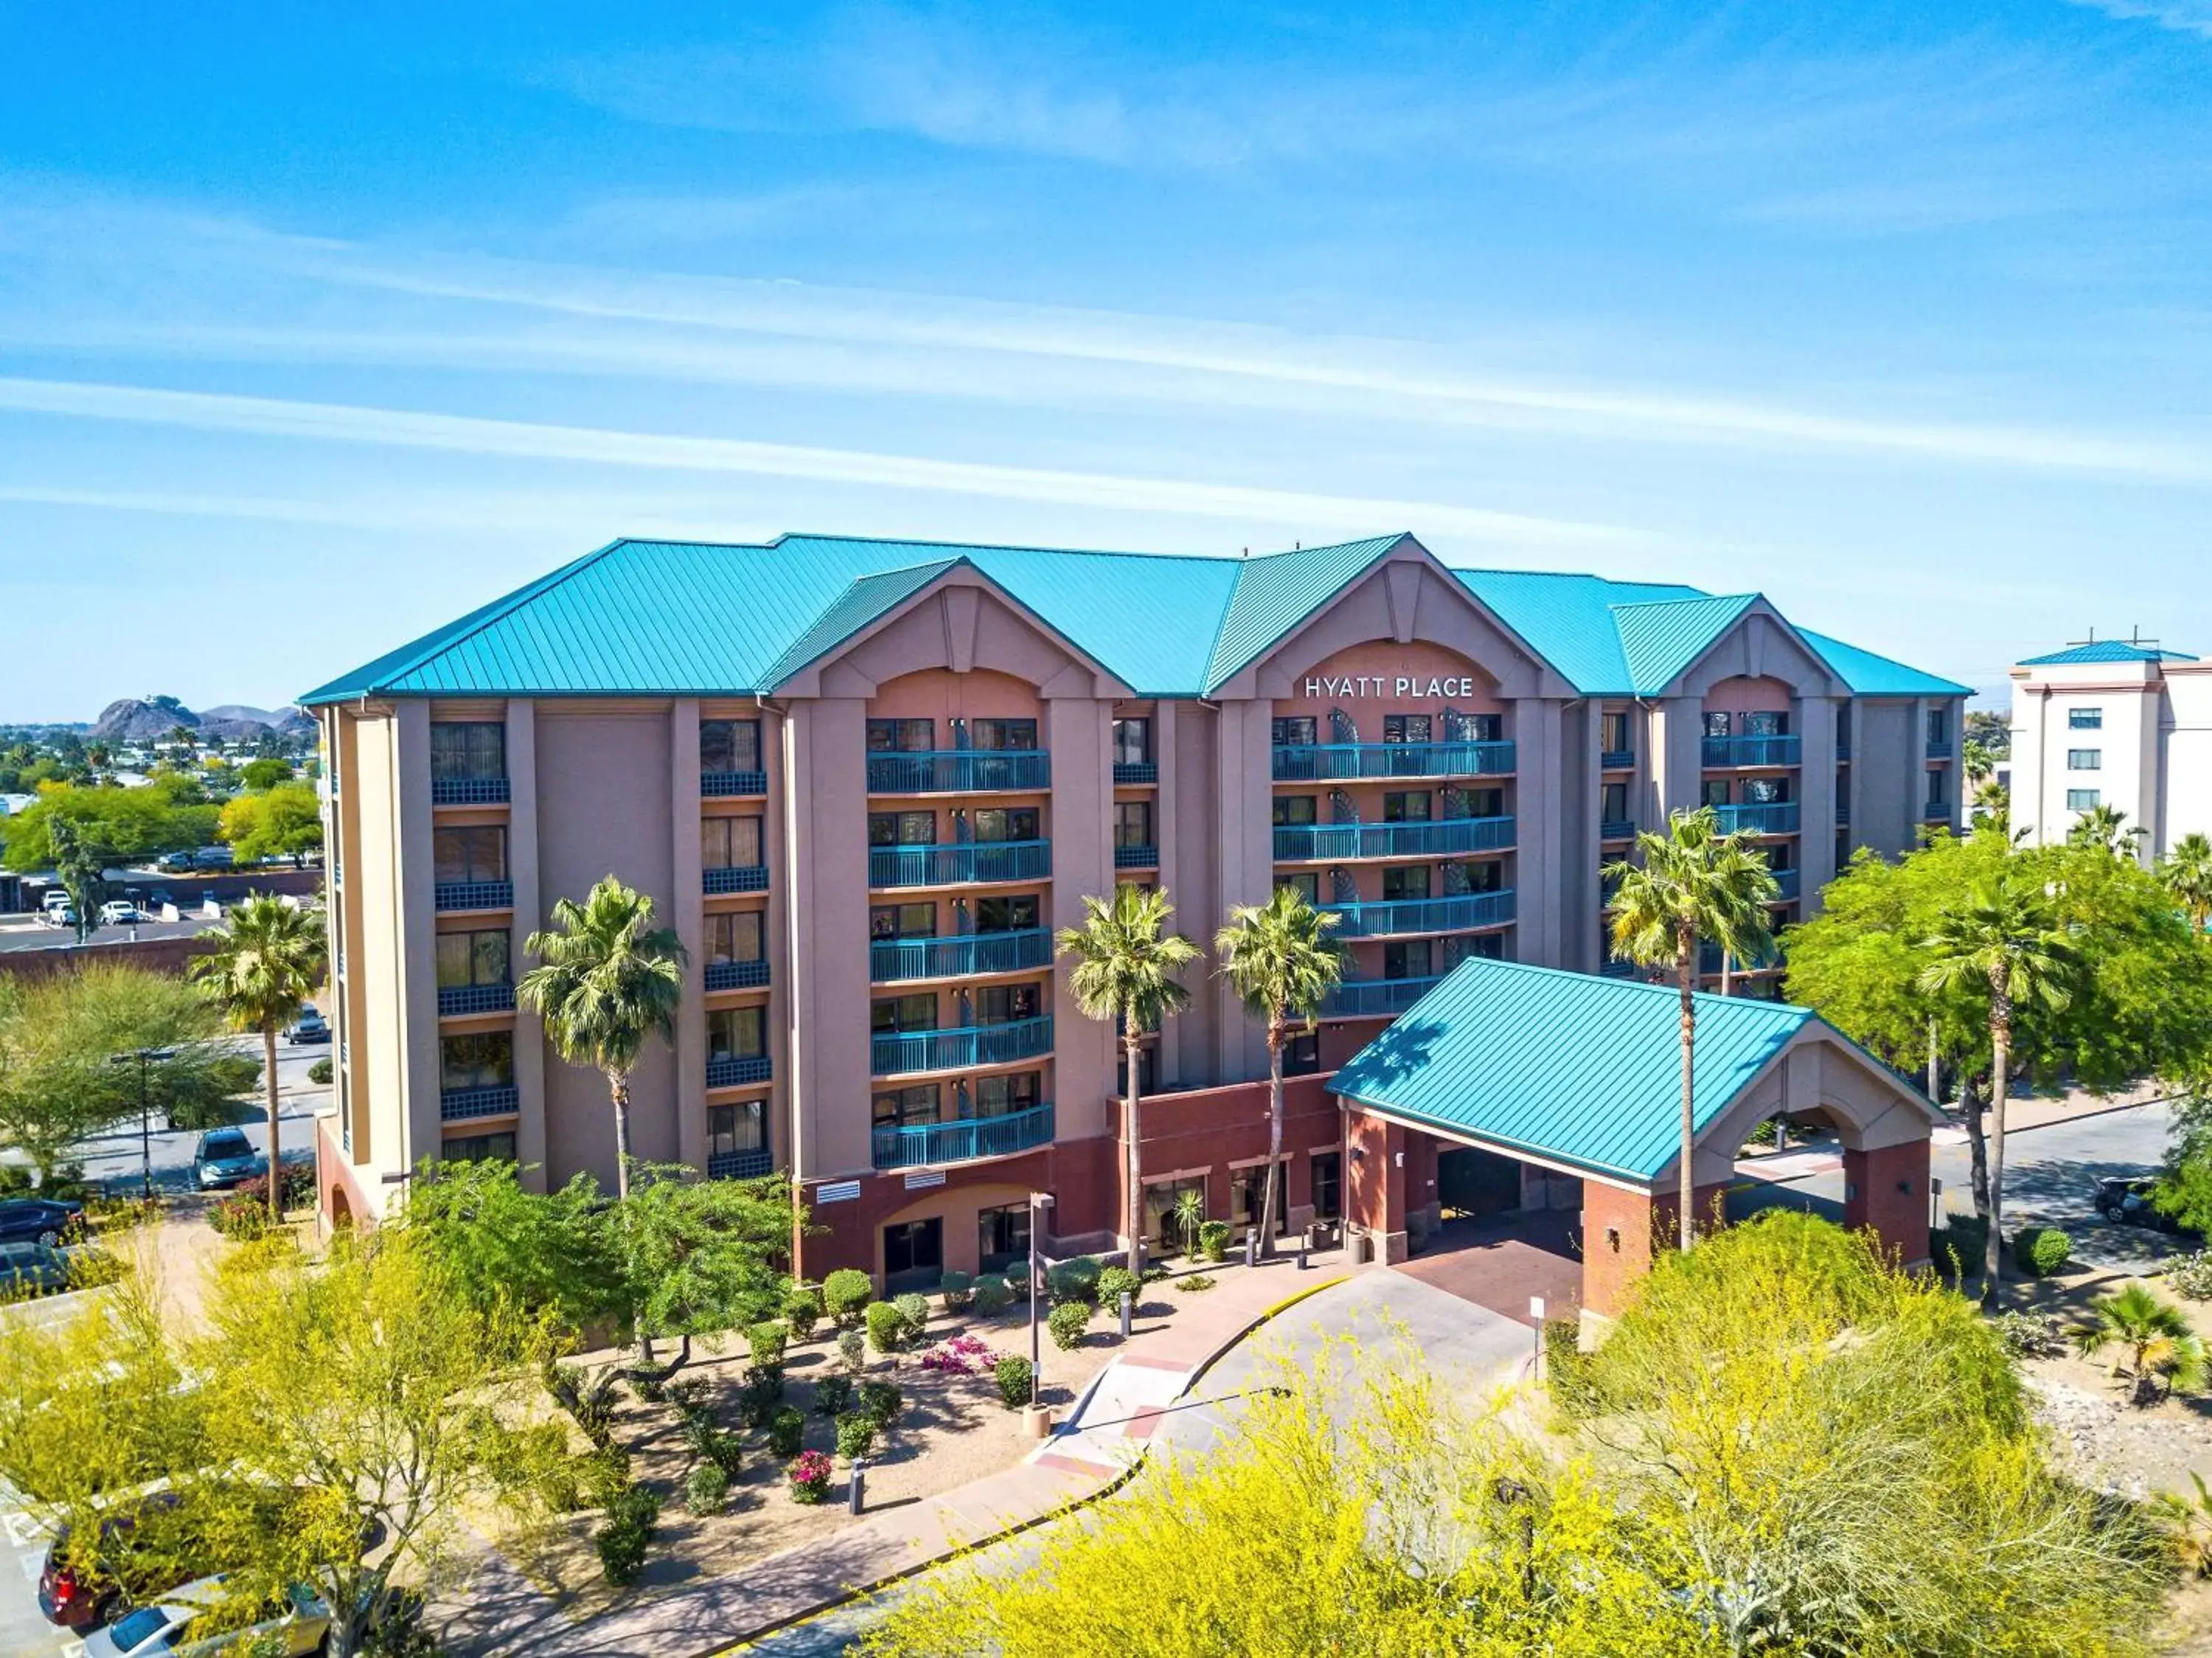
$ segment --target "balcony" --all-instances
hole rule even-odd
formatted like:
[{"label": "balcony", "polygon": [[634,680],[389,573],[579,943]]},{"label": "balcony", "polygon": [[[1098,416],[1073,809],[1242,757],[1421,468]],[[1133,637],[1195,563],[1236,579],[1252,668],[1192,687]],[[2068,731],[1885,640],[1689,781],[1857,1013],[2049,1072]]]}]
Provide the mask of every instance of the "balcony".
[{"label": "balcony", "polygon": [[1766,735],[1707,736],[1702,739],[1702,766],[1706,769],[1723,769],[1794,766],[1802,763],[1802,737],[1794,735]]},{"label": "balcony", "polygon": [[704,991],[717,991],[763,987],[770,983],[770,967],[767,959],[714,961],[708,963],[703,969],[702,980]]},{"label": "balcony", "polygon": [[436,882],[434,888],[434,905],[438,911],[450,911],[509,909],[513,908],[513,886],[510,880]]},{"label": "balcony", "polygon": [[1511,888],[1500,891],[1437,899],[1367,902],[1322,905],[1324,911],[1340,917],[1336,935],[1341,938],[1364,938],[1454,932],[1502,924],[1515,919],[1515,895]]},{"label": "balcony", "polygon": [[1797,833],[1800,824],[1800,803],[1796,802],[1751,802],[1718,805],[1713,808],[1723,832],[1747,831],[1758,836]]},{"label": "balcony", "polygon": [[1514,844],[1516,820],[1510,815],[1387,823],[1278,826],[1273,832],[1273,856],[1279,862],[1332,861],[1443,855],[1504,850]]},{"label": "balcony", "polygon": [[1158,781],[1157,763],[1146,762],[1115,762],[1111,778],[1115,785],[1140,785],[1155,783]]},{"label": "balcony", "polygon": [[1516,768],[1515,743],[1510,741],[1483,742],[1401,743],[1355,743],[1276,746],[1273,752],[1273,777],[1287,781],[1413,777],[1454,777],[1512,775]]},{"label": "balcony", "polygon": [[1850,825],[1851,819],[1849,801],[1839,798],[1837,802],[1835,814],[1835,823],[1839,827],[1844,827]]},{"label": "balcony", "polygon": [[1632,961],[1608,956],[1599,969],[1599,976],[1626,979],[1636,978],[1638,971],[1637,964]]},{"label": "balcony", "polygon": [[765,795],[767,789],[767,774],[763,770],[702,772],[700,779],[700,793],[702,797],[719,798]]},{"label": "balcony", "polygon": [[768,868],[763,865],[708,867],[702,870],[702,892],[708,895],[718,895],[767,890],[769,884]]},{"label": "balcony", "polygon": [[1777,902],[1794,901],[1801,896],[1801,870],[1796,868],[1775,869],[1771,871],[1777,887]]},{"label": "balcony", "polygon": [[707,1161],[706,1177],[715,1179],[738,1179],[760,1178],[773,1171],[772,1154],[767,1147],[763,1147],[711,1155]]},{"label": "balcony", "polygon": [[927,887],[1038,880],[1048,876],[1051,867],[1049,839],[880,846],[870,849],[868,884],[874,888]]},{"label": "balcony", "polygon": [[1049,753],[1042,750],[949,750],[871,753],[866,759],[866,783],[870,794],[923,794],[1038,790],[1050,787]]},{"label": "balcony", "polygon": [[433,778],[431,800],[434,805],[485,805],[505,804],[510,801],[510,782],[506,777],[459,777]]},{"label": "balcony", "polygon": [[1133,844],[1129,845],[1116,845],[1114,850],[1114,862],[1115,869],[1157,869],[1160,863],[1158,846],[1152,844]]},{"label": "balcony", "polygon": [[[1732,966],[1732,972],[1740,975],[1776,971],[1784,965],[1779,949],[1775,949],[1754,960],[1736,960]],[[1717,975],[1723,972],[1722,951],[1717,944],[1704,941],[1699,946],[1698,972],[1702,975]]]},{"label": "balcony", "polygon": [[872,982],[955,978],[1035,969],[1050,965],[1054,953],[1050,930],[1042,927],[951,936],[878,940],[871,943],[870,968]]},{"label": "balcony", "polygon": [[769,1082],[772,1077],[772,1061],[767,1054],[710,1056],[706,1062],[705,1086],[710,1089],[743,1086]]},{"label": "balcony", "polygon": [[1848,763],[1852,758],[1852,745],[1848,738],[1839,738],[1835,747],[1835,758],[1840,763]]},{"label": "balcony", "polygon": [[1050,1015],[995,1024],[874,1035],[872,1045],[872,1073],[879,1077],[1010,1063],[1050,1054],[1053,1044],[1053,1021]]},{"label": "balcony", "polygon": [[1055,1133],[1054,1104],[1048,1102],[1029,1109],[1001,1115],[921,1125],[875,1126],[872,1134],[872,1164],[878,1170],[930,1167],[1010,1155],[1051,1143]]},{"label": "balcony", "polygon": [[1633,770],[1636,761],[1634,750],[1607,750],[1601,753],[1601,766],[1602,770],[1610,771]]},{"label": "balcony", "polygon": [[1442,979],[1443,974],[1414,978],[1373,980],[1345,980],[1332,990],[1322,1003],[1321,1016],[1327,1019],[1394,1017],[1409,1009]]},{"label": "balcony", "polygon": [[1637,823],[1632,819],[1601,820],[1600,829],[1601,841],[1619,841],[1633,840],[1637,832]]},{"label": "balcony", "polygon": [[438,986],[438,1013],[442,1016],[466,1015],[505,1011],[515,1007],[514,986],[510,982]]},{"label": "balcony", "polygon": [[441,1096],[441,1119],[447,1122],[463,1121],[516,1113],[519,1109],[519,1090],[512,1084],[442,1091]]},{"label": "balcony", "polygon": [[1954,747],[1948,739],[1929,739],[1925,745],[1925,758],[1932,759],[1947,759],[1952,758]]}]

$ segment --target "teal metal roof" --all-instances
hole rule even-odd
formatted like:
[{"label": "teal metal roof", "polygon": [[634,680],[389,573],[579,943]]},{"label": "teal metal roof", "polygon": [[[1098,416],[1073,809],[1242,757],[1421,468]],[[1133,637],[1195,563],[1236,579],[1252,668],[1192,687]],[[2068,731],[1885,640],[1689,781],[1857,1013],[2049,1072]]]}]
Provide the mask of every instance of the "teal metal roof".
[{"label": "teal metal roof", "polygon": [[[1498,1148],[1644,1183],[1656,1179],[1677,1158],[1680,1130],[1679,991],[1666,986],[1477,958],[1464,962],[1340,1069],[1329,1085],[1334,1093]],[[1700,1131],[1717,1119],[1760,1071],[1816,1015],[1802,1007],[1699,993],[1693,1070],[1694,1119]]]},{"label": "teal metal roof", "polygon": [[2129,641],[2094,641],[2024,660],[2023,666],[2112,663],[2127,661],[2197,661],[2197,657],[2181,652],[2166,650]]},{"label": "teal metal roof", "polygon": [[[307,694],[310,705],[380,696],[766,693],[959,564],[966,564],[1140,696],[1205,697],[1285,637],[1408,537],[1396,534],[1246,559],[1011,547],[790,534],[763,546],[623,540],[595,552]],[[1612,582],[1595,576],[1454,570],[1468,589],[1583,695],[1657,695],[1753,602],[1750,597],[1717,598],[1679,584]],[[1966,688],[1809,633],[1802,636],[1863,694],[1966,695]]]}]

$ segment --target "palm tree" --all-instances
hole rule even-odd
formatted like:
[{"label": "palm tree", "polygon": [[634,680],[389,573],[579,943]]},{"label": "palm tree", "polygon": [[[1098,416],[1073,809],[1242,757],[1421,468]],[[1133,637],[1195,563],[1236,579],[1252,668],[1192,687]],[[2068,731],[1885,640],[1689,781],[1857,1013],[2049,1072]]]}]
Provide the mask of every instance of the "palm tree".
[{"label": "palm tree", "polygon": [[197,750],[198,744],[198,735],[189,726],[180,723],[173,726],[166,739],[173,747],[182,749],[188,756]]},{"label": "palm tree", "polygon": [[321,911],[296,907],[270,893],[253,893],[228,910],[224,923],[208,935],[212,947],[192,961],[191,975],[206,987],[234,1029],[259,1032],[263,1039],[270,1168],[269,1204],[272,1223],[282,1220],[276,1036],[280,1028],[294,1021],[322,981],[327,960],[327,930]]},{"label": "palm tree", "polygon": [[2077,1336],[2077,1344],[2086,1356],[2111,1346],[2118,1349],[2112,1370],[2116,1376],[2124,1370],[2135,1381],[2134,1403],[2155,1403],[2162,1381],[2191,1392],[2203,1385],[2207,1373],[2206,1348],[2179,1310],[2161,1301],[2138,1281],[2098,1301],[2092,1308],[2093,1324]]},{"label": "palm tree", "polygon": [[2009,790],[2005,784],[1992,777],[1981,783],[1974,795],[1972,802],[1978,823],[1990,824],[2000,833],[2008,833],[2009,806]]},{"label": "palm tree", "polygon": [[1694,1058],[1698,961],[1701,938],[1727,936],[1748,955],[1764,955],[1771,944],[1765,905],[1778,895],[1778,886],[1763,857],[1750,853],[1750,836],[1744,832],[1723,833],[1711,807],[1672,813],[1667,834],[1641,832],[1636,845],[1642,862],[1620,861],[1605,868],[1601,879],[1615,883],[1612,928],[1613,955],[1646,967],[1674,966],[1680,994],[1680,1245],[1686,1252],[1694,1244]]},{"label": "palm tree", "polygon": [[1090,894],[1082,899],[1087,917],[1083,926],[1062,928],[1057,936],[1057,950],[1077,960],[1069,984],[1085,1015],[1101,1021],[1119,1019],[1125,1052],[1125,1211],[1131,1271],[1141,1273],[1143,1265],[1143,1194],[1140,1158],[1139,1054],[1143,1033],[1189,1003],[1190,993],[1176,975],[1200,954],[1188,939],[1164,930],[1174,910],[1165,890],[1142,891],[1129,883],[1118,884],[1111,900]]},{"label": "palm tree", "polygon": [[[1765,908],[1765,899],[1779,895],[1768,858],[1745,838],[1729,837],[1721,855],[1722,868],[1718,890],[1729,901],[1711,917],[1711,934],[1721,948],[1721,995],[1733,996],[1736,966],[1754,966],[1764,964],[1772,944],[1771,912]],[[1759,875],[1765,876],[1765,897],[1759,896]]]},{"label": "palm tree", "polygon": [[1328,932],[1340,923],[1338,916],[1316,910],[1297,889],[1283,886],[1265,905],[1236,905],[1214,941],[1222,971],[1243,1000],[1249,1013],[1265,1022],[1269,1065],[1270,1141],[1259,1224],[1262,1253],[1273,1255],[1284,1115],[1283,1047],[1292,1021],[1314,1030],[1322,1003],[1343,977],[1344,954]]},{"label": "palm tree", "polygon": [[2001,1276],[2002,1179],[2006,1104],[2008,1094],[2015,1012],[2027,1006],[2062,1009],[2070,999],[2070,981],[2078,957],[2043,887],[2030,877],[1999,875],[1983,880],[1946,915],[1938,931],[1921,942],[1931,957],[1919,976],[1922,990],[1936,994],[1960,985],[1986,986],[1991,1049],[1988,1234],[1982,1299],[1984,1306],[1995,1306]]},{"label": "palm tree", "polygon": [[672,929],[653,927],[653,901],[609,875],[595,885],[581,905],[564,898],[553,905],[550,930],[532,932],[526,949],[541,962],[517,984],[518,1001],[541,1016],[556,1051],[568,1063],[598,1069],[607,1079],[613,1111],[617,1152],[617,1191],[618,1200],[629,1197],[630,1155],[629,1079],[647,1039],[656,1034],[672,1042],[676,1015],[684,993],[686,951]]},{"label": "palm tree", "polygon": [[2194,930],[2202,935],[2212,921],[2212,838],[2199,831],[2183,836],[2160,865],[2159,873],[2169,891],[2190,917]]},{"label": "palm tree", "polygon": [[2106,802],[2082,812],[2068,832],[2067,840],[2069,844],[2100,847],[2117,856],[2136,856],[2136,845],[2148,832],[2141,826],[2127,826],[2125,812]]}]

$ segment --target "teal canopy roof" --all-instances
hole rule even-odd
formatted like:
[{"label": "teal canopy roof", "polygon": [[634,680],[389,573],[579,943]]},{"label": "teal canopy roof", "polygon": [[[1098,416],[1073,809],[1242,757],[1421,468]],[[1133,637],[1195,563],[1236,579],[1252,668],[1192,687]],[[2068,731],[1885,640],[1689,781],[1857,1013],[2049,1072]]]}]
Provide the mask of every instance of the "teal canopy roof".
[{"label": "teal canopy roof", "polygon": [[2060,665],[2199,660],[2192,655],[2130,641],[2094,641],[2024,660],[2023,666]]},{"label": "teal canopy roof", "polygon": [[[897,541],[792,534],[761,546],[619,540],[307,694],[309,705],[370,696],[766,694],[957,565],[967,564],[1141,696],[1207,696],[1279,642],[1407,538],[1399,533],[1243,559]],[[1679,584],[1612,582],[1594,576],[1453,570],[1467,589],[1584,695],[1658,695],[1756,600],[1756,595],[1712,596]],[[1802,636],[1858,694],[1965,696],[1966,688],[1807,632]]]},{"label": "teal canopy roof", "polygon": [[[1335,1073],[1329,1087],[1338,1094],[1500,1149],[1644,1183],[1656,1179],[1676,1160],[1680,1136],[1679,991],[1673,987],[1477,958],[1464,962]],[[1701,993],[1697,996],[1693,1112],[1699,1132],[1720,1117],[1767,1064],[1818,1015],[1801,1007]]]}]

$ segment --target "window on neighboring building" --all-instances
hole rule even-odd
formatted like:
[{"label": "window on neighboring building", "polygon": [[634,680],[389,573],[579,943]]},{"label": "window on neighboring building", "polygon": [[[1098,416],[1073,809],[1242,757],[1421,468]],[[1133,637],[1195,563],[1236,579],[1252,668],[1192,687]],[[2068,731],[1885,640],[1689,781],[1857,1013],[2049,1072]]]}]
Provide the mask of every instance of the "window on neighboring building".
[{"label": "window on neighboring building", "polygon": [[1835,852],[1835,860],[1837,869],[1840,871],[1849,863],[1851,850],[1848,831],[1838,831],[1836,836]]},{"label": "window on neighboring building", "polygon": [[1726,737],[1731,733],[1731,717],[1729,713],[1708,711],[1702,715],[1703,734],[1710,737]]},{"label": "window on neighboring building", "polygon": [[979,1267],[983,1273],[1002,1273],[1020,1264],[1026,1271],[1025,1261],[1030,1249],[1030,1210],[1026,1202],[982,1209],[978,1211]]},{"label": "window on neighboring building", "polygon": [[434,781],[500,779],[507,777],[503,724],[496,722],[434,722],[431,725],[431,775]]},{"label": "window on neighboring building", "polygon": [[1488,786],[1468,790],[1467,795],[1469,814],[1476,818],[1493,818],[1504,816],[1504,791],[1500,787]]},{"label": "window on neighboring building", "polygon": [[1948,710],[1936,707],[1926,711],[1926,734],[1928,743],[1939,744],[1948,741]]},{"label": "window on neighboring building", "polygon": [[1601,784],[1601,819],[1607,822],[1623,822],[1629,819],[1628,801],[1629,788],[1626,783],[1613,782]]},{"label": "window on neighboring building", "polygon": [[1038,1017],[1042,1012],[1042,986],[1034,984],[983,986],[975,992],[975,1003],[977,1023],[987,1025],[1002,1024]]},{"label": "window on neighboring building", "polygon": [[2100,803],[2100,791],[2094,789],[2073,789],[2066,791],[2066,805],[2068,809],[2076,811],[2087,811],[2095,809]]},{"label": "window on neighboring building", "polygon": [[1473,741],[1480,742],[1495,742],[1502,741],[1502,716],[1495,713],[1482,713],[1467,716]]},{"label": "window on neighboring building", "polygon": [[870,813],[868,819],[869,842],[872,846],[934,844],[938,839],[936,814],[930,810]]},{"label": "window on neighboring building", "polygon": [[1836,713],[1835,740],[1839,747],[1848,747],[1851,737],[1851,716],[1850,707],[1848,701],[1838,704]]},{"label": "window on neighboring building", "polygon": [[1504,936],[1501,933],[1459,936],[1446,939],[1443,968],[1448,972],[1470,957],[1494,960],[1504,959]]},{"label": "window on neighboring building", "polygon": [[1427,899],[1431,896],[1431,870],[1426,865],[1387,867],[1383,871],[1382,896],[1385,901]]},{"label": "window on neighboring building", "polygon": [[1701,783],[1701,804],[1707,806],[1725,806],[1730,802],[1730,783],[1727,778],[1704,779]]},{"label": "window on neighboring building", "polygon": [[1170,1253],[1188,1245],[1175,1219],[1180,1201],[1186,1192],[1196,1194],[1201,1215],[1208,1214],[1205,1177],[1194,1176],[1182,1179],[1150,1181],[1145,1185],[1143,1197],[1146,1236],[1157,1253]]},{"label": "window on neighboring building", "polygon": [[986,898],[979,900],[976,906],[976,924],[978,931],[988,933],[1034,929],[1040,924],[1040,901],[1034,894],[1007,897]]},{"label": "window on neighboring building", "polygon": [[1746,779],[1743,785],[1742,799],[1747,803],[1767,804],[1785,802],[1790,797],[1787,778],[1779,777],[1753,777]]},{"label": "window on neighboring building", "polygon": [[1285,1044],[1283,1051],[1283,1069],[1286,1076],[1315,1074],[1321,1070],[1319,1036],[1317,1033],[1307,1032],[1292,1036]]},{"label": "window on neighboring building", "polygon": [[2069,770],[2101,770],[2101,750],[2094,748],[2069,749],[2067,762]]},{"label": "window on neighboring building", "polygon": [[504,929],[461,932],[439,933],[436,937],[436,983],[441,987],[496,984],[510,982],[510,933]]},{"label": "window on neighboring building", "polygon": [[1335,1220],[1341,1216],[1341,1153],[1335,1151],[1313,1153],[1310,1160],[1311,1182],[1310,1192],[1315,1217],[1319,1220]]},{"label": "window on neighboring building", "polygon": [[1272,741],[1276,746],[1311,746],[1317,742],[1317,721],[1314,716],[1275,717],[1271,723]]},{"label": "window on neighboring building", "polygon": [[1383,978],[1389,980],[1425,978],[1432,973],[1432,941],[1428,939],[1387,941],[1383,946]]},{"label": "window on neighboring building", "polygon": [[716,817],[702,819],[702,861],[705,869],[750,868],[765,863],[763,848],[763,820],[758,817]]},{"label": "window on neighboring building", "polygon": [[1746,735],[1755,736],[1772,737],[1788,735],[1788,716],[1786,712],[1776,710],[1753,710],[1744,716]]},{"label": "window on neighboring building", "polygon": [[1318,905],[1320,901],[1319,875],[1310,872],[1302,872],[1277,876],[1278,888],[1285,888],[1297,892],[1310,905]]},{"label": "window on neighboring building", "polygon": [[499,1031],[448,1035],[440,1039],[441,1091],[452,1092],[473,1088],[511,1086],[514,1082],[514,1039],[511,1031]]},{"label": "window on neighboring building", "polygon": [[514,1161],[516,1158],[516,1137],[512,1131],[482,1134],[450,1137],[442,1141],[440,1149],[441,1159],[447,1161]]},{"label": "window on neighboring building", "polygon": [[1114,844],[1116,848],[1151,846],[1154,844],[1152,806],[1150,801],[1122,801],[1115,803]]},{"label": "window on neighboring building", "polygon": [[1429,743],[1431,740],[1432,717],[1425,714],[1389,714],[1383,717],[1383,741],[1387,743]]},{"label": "window on neighboring building", "polygon": [[755,1100],[742,1102],[710,1106],[708,1109],[708,1151],[710,1157],[759,1150],[765,1147],[765,1100]]},{"label": "window on neighboring building", "polygon": [[1626,712],[1608,712],[1602,715],[1601,720],[1601,748],[1608,753],[1626,753],[1633,748],[1631,716]]},{"label": "window on neighboring building", "polygon": [[1042,1103],[1042,1072],[1028,1071],[982,1076],[975,1084],[975,1114],[981,1118],[998,1117],[1033,1109]]},{"label": "window on neighboring building", "polygon": [[2091,730],[2102,728],[2102,707],[2077,707],[2069,709],[2069,727],[2074,729]]},{"label": "window on neighboring building", "polygon": [[1387,822],[1426,822],[1431,819],[1432,795],[1428,790],[1387,791],[1383,796],[1383,820]]},{"label": "window on neighboring building", "polygon": [[1467,882],[1467,892],[1477,894],[1501,891],[1504,887],[1504,865],[1500,858],[1475,861],[1465,861],[1460,864]]},{"label": "window on neighboring building", "polygon": [[1037,721],[1033,718],[1012,718],[994,717],[975,719],[971,725],[971,743],[975,748],[990,750],[1035,750],[1037,747]]},{"label": "window on neighboring building", "polygon": [[[1232,1222],[1245,1228],[1255,1224],[1266,1184],[1266,1167],[1264,1164],[1233,1170],[1232,1186]],[[1275,1189],[1275,1220],[1278,1229],[1287,1223],[1287,1167],[1279,1167]]]},{"label": "window on neighboring building", "polygon": [[872,939],[928,938],[937,936],[937,907],[933,902],[920,902],[872,906],[870,913],[870,935]]},{"label": "window on neighboring building", "polygon": [[898,1088],[878,1090],[872,1096],[872,1123],[876,1127],[895,1127],[935,1124],[940,1120],[941,1098],[940,1084],[921,1083]]},{"label": "window on neighboring building", "polygon": [[755,721],[720,720],[702,720],[699,725],[701,771],[711,773],[762,771],[760,722]]},{"label": "window on neighboring building", "polygon": [[1112,727],[1113,763],[1116,765],[1141,765],[1152,762],[1152,721],[1147,717],[1115,717]]},{"label": "window on neighboring building", "polygon": [[930,1031],[938,1028],[938,997],[934,991],[921,991],[893,997],[877,999],[871,1003],[871,1033],[879,1035]]},{"label": "window on neighboring building", "polygon": [[1309,826],[1317,823],[1317,797],[1313,795],[1277,795],[1273,802],[1273,822],[1277,826]]},{"label": "window on neighboring building", "polygon": [[934,743],[934,722],[929,719],[902,718],[899,719],[869,719],[866,727],[867,748],[875,752],[920,752],[932,749]]},{"label": "window on neighboring building", "polygon": [[438,828],[434,831],[434,880],[440,883],[458,883],[506,880],[507,829],[501,825]]},{"label": "window on neighboring building", "polygon": [[975,813],[975,838],[980,844],[1034,840],[1041,837],[1041,813],[1035,808],[982,808]]},{"label": "window on neighboring building", "polygon": [[763,958],[763,911],[757,911],[708,913],[704,918],[703,947],[707,960],[712,963],[757,961]]},{"label": "window on neighboring building", "polygon": [[[1139,1048],[1138,1055],[1139,1088],[1141,1094],[1149,1094],[1157,1090],[1157,1051],[1153,1046],[1146,1045]],[[1115,1094],[1126,1097],[1127,1088],[1127,1050],[1117,1042],[1116,1046],[1121,1056],[1116,1063]]]},{"label": "window on neighboring building", "polygon": [[765,1053],[765,1009],[758,1005],[709,1009],[706,1016],[707,1050],[709,1059],[757,1058]]}]

